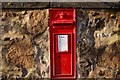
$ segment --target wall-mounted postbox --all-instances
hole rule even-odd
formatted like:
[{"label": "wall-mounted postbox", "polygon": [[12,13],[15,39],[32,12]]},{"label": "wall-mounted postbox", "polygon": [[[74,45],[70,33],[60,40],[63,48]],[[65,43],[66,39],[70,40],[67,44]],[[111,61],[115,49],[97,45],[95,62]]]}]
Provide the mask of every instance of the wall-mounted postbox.
[{"label": "wall-mounted postbox", "polygon": [[51,9],[49,10],[50,16],[50,57],[51,76],[52,79],[75,79],[76,77],[76,14],[75,9]]}]

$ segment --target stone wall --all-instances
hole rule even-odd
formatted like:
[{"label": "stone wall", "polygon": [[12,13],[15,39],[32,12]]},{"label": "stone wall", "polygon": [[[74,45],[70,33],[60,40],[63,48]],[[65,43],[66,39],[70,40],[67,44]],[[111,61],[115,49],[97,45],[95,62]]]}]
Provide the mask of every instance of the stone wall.
[{"label": "stone wall", "polygon": [[[2,77],[5,78],[50,78],[50,55],[49,28],[49,9],[3,9],[2,14],[2,37],[0,37],[2,41],[2,47],[0,47],[2,58],[0,70],[1,73],[2,71]],[[120,64],[119,66],[120,60],[120,29],[120,11],[108,10],[102,9],[96,10],[98,9],[76,9],[77,13],[76,15],[77,17],[77,78],[120,78]]]},{"label": "stone wall", "polygon": [[77,44],[78,66],[78,78],[99,78],[120,78],[120,13],[119,11],[107,10],[78,10],[77,15]]},{"label": "stone wall", "polygon": [[8,9],[2,11],[2,38],[1,36],[2,44],[2,60],[3,58],[2,65],[2,74],[3,78],[23,78],[21,77],[28,78],[47,78],[51,77],[49,75],[50,56],[49,45],[49,37],[48,16],[48,9],[40,10],[18,10],[20,9],[12,10]]}]

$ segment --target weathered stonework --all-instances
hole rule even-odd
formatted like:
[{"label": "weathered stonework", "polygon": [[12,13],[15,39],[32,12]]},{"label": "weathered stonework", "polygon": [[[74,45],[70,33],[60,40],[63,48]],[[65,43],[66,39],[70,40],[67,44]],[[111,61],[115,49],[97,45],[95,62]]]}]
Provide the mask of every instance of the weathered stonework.
[{"label": "weathered stonework", "polygon": [[2,8],[41,8],[41,9],[49,7],[49,2],[2,2],[2,6],[3,4]]},{"label": "weathered stonework", "polygon": [[119,73],[120,69],[119,60],[120,55],[119,53],[119,49],[120,43],[119,45],[120,39],[119,40],[120,22],[120,12],[109,11],[105,10],[106,11],[96,10],[78,10],[77,13],[78,17],[77,18],[78,23],[77,21],[77,45],[78,63],[78,78],[82,78],[80,77],[87,78],[118,78],[117,75],[120,75]]},{"label": "weathered stonework", "polygon": [[14,41],[15,41],[13,45],[11,45],[11,46],[8,50],[8,54],[6,56],[8,60],[8,62],[12,64],[13,65],[26,67],[24,68],[28,69],[34,66],[34,59],[33,61],[34,55],[34,51],[33,53],[31,42],[29,38],[24,38],[22,39],[17,39],[19,40],[15,39]]},{"label": "weathered stonework", "polygon": [[49,56],[50,55],[49,50],[49,35],[48,20],[49,16],[48,15],[48,9],[38,10],[16,10],[18,9],[14,10],[7,9],[2,11],[2,38],[1,36],[2,44],[2,68],[0,68],[0,73],[2,69],[2,77],[5,78],[31,78],[48,78],[50,77],[49,72],[49,67],[50,63]]},{"label": "weathered stonework", "polygon": [[[2,41],[2,47],[0,47],[0,49],[2,52],[0,57],[1,61],[0,65],[0,75],[2,71],[2,78],[50,78],[50,46],[49,37],[50,39],[49,32],[49,14],[48,9],[36,9],[32,10],[28,9],[29,10],[23,9],[4,9],[2,12],[2,35],[0,38]],[[120,13],[119,11],[115,11],[102,9],[103,10],[89,9],[77,9],[77,78],[120,78],[120,64],[119,66],[120,58],[119,60],[120,54]]]},{"label": "weathered stonework", "polygon": [[83,9],[87,8],[91,9],[90,8],[92,9],[93,8],[100,8],[98,9],[102,8],[106,8],[119,9],[120,7],[120,2],[105,2],[101,0],[102,1],[99,0],[95,2],[94,1],[92,2],[90,1],[89,3],[89,0],[84,2],[83,0],[83,2],[81,1],[82,2],[76,1],[78,2],[75,1],[74,3],[74,0],[71,2],[68,0],[66,1],[68,2],[63,2],[65,1],[61,2],[60,0],[55,2],[55,0],[47,0],[44,2],[33,2],[35,1],[31,2],[2,2],[2,8],[14,8],[12,9],[17,8],[33,8],[31,9],[36,8],[42,9],[47,8],[85,8]]}]

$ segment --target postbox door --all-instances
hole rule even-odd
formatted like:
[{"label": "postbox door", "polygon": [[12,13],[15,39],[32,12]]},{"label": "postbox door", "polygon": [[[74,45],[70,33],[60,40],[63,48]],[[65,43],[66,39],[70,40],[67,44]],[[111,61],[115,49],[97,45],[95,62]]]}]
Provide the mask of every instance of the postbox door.
[{"label": "postbox door", "polygon": [[72,49],[71,51],[72,43],[72,38],[71,40],[72,36],[71,34],[58,34],[56,35],[55,36],[55,46],[54,46],[56,51],[55,52],[55,74],[58,75],[72,75],[72,62],[73,64],[72,57]]}]

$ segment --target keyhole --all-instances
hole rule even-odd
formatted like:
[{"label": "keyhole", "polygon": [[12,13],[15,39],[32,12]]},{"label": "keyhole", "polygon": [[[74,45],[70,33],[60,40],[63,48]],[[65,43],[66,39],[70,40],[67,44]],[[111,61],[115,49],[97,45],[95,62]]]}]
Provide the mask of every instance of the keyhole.
[{"label": "keyhole", "polygon": [[58,59],[60,59],[60,56],[58,56]]}]

